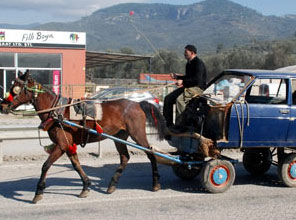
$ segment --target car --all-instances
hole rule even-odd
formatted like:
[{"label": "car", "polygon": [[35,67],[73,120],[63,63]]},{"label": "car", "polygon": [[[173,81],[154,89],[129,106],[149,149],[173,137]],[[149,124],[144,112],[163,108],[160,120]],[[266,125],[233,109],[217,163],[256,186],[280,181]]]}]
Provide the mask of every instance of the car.
[{"label": "car", "polygon": [[223,112],[223,117],[218,119],[210,115],[216,122],[218,131],[212,133],[211,137],[218,141],[218,146],[223,147],[255,147],[296,146],[296,135],[293,131],[296,127],[295,119],[296,119],[296,73],[282,73],[274,71],[254,70],[227,70],[211,81],[201,97],[205,98],[210,112],[216,112],[216,114]]},{"label": "car", "polygon": [[151,93],[151,92],[144,90],[140,88],[117,87],[116,87],[112,88],[108,88],[98,92],[91,96],[90,95],[90,99],[92,99],[104,102],[104,101],[108,101],[113,100],[125,98],[126,99],[137,102],[146,101],[152,104],[159,109],[161,108],[161,104],[158,98]]},{"label": "car", "polygon": [[[244,152],[243,157],[243,164],[246,170],[253,175],[261,175],[268,171],[272,163],[278,166],[278,175],[280,179],[285,185],[296,187],[296,77],[296,73],[267,70],[247,70],[231,69],[226,70],[210,81],[202,95],[193,99],[187,106],[183,114],[182,126],[193,128],[195,132],[200,134],[204,137],[212,140],[216,147],[220,152],[224,149],[238,149]],[[184,148],[178,147],[176,142],[175,147],[189,153],[193,152],[190,147]],[[277,156],[275,160],[272,157]]]}]

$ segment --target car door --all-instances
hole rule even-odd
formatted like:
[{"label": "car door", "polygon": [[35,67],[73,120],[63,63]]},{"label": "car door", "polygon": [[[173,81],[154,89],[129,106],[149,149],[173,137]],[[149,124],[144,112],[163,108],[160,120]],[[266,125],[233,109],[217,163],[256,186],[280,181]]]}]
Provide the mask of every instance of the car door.
[{"label": "car door", "polygon": [[291,90],[290,94],[291,98],[291,102],[290,119],[290,124],[288,133],[287,137],[287,141],[289,142],[291,146],[295,146],[296,140],[296,78],[291,78]]},{"label": "car door", "polygon": [[238,146],[242,139],[243,141],[243,146],[274,146],[286,142],[289,127],[290,113],[290,107],[288,104],[288,93],[289,83],[288,79],[270,78],[256,78],[254,82],[246,92],[244,100],[243,102],[233,104],[230,115],[229,134],[229,141]]}]

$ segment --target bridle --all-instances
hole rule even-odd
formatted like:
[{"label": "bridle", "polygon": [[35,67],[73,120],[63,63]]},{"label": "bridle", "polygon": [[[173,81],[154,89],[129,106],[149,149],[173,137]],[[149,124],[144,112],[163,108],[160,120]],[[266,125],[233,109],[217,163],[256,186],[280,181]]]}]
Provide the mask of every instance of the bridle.
[{"label": "bridle", "polygon": [[12,95],[10,91],[6,99],[9,103],[8,107],[10,111],[11,109],[11,103],[14,101],[19,101],[19,93],[20,95],[23,91],[26,95],[28,95],[28,91],[33,93],[32,98],[29,102],[30,103],[34,105],[36,104],[36,100],[39,94],[41,93],[45,93],[45,91],[42,87],[42,85],[33,81],[33,86],[28,86],[28,81],[25,81],[18,78],[17,79],[16,77],[15,82],[17,82],[21,85],[14,86],[12,89],[13,94]]}]

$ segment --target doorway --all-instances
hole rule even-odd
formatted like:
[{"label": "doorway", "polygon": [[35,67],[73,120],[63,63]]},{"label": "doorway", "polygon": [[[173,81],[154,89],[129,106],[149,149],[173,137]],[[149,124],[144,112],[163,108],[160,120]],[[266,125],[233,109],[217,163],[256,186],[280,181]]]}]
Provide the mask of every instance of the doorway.
[{"label": "doorway", "polygon": [[10,70],[0,69],[0,98],[4,98],[6,92],[9,91],[10,88],[13,80],[16,78],[16,71],[14,70]]}]

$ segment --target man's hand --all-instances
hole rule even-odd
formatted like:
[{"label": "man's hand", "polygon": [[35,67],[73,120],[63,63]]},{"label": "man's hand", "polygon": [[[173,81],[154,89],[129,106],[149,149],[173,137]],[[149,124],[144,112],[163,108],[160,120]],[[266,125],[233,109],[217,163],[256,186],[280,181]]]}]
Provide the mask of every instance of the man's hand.
[{"label": "man's hand", "polygon": [[170,73],[170,75],[172,79],[176,79],[177,77],[176,73]]},{"label": "man's hand", "polygon": [[179,88],[183,87],[183,80],[179,79],[178,81],[177,79],[176,86]]}]

